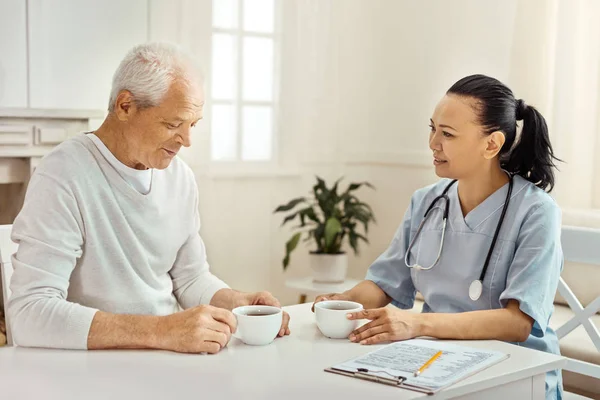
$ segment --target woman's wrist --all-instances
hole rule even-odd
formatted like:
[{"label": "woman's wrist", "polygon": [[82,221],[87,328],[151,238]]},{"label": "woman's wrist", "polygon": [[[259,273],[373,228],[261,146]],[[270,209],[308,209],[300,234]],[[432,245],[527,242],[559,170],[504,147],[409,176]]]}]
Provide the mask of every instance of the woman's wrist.
[{"label": "woman's wrist", "polygon": [[415,329],[416,331],[415,337],[423,336],[436,337],[434,331],[435,318],[435,314],[429,313],[420,313],[416,315]]},{"label": "woman's wrist", "polygon": [[352,301],[356,302],[355,297],[356,299],[356,297],[353,292],[353,288],[342,293],[341,294],[344,298],[344,299],[348,301]]}]

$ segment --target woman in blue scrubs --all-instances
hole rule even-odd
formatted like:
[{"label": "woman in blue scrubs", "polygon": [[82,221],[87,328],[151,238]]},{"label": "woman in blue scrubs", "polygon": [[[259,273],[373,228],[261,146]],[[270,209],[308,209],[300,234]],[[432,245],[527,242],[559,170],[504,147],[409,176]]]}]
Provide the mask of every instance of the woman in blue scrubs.
[{"label": "woman in blue scrubs", "polygon": [[[430,120],[429,146],[432,152],[436,174],[443,179],[414,193],[403,220],[387,250],[370,266],[365,280],[346,293],[321,295],[315,300],[344,299],[362,303],[366,311],[354,314],[350,318],[372,320],[349,335],[351,340],[365,345],[424,336],[448,339],[494,339],[512,342],[535,349],[560,354],[556,334],[548,325],[563,263],[560,241],[561,211],[549,194],[554,184],[554,156],[544,118],[536,109],[515,98],[511,90],[498,80],[482,75],[473,75],[456,82],[437,105]],[[563,396],[560,371],[552,371],[546,377],[546,399],[559,399]],[[412,308],[417,290],[424,298],[423,314],[400,310]],[[517,137],[517,120],[522,124],[521,135]],[[390,302],[399,308],[385,307]]]}]

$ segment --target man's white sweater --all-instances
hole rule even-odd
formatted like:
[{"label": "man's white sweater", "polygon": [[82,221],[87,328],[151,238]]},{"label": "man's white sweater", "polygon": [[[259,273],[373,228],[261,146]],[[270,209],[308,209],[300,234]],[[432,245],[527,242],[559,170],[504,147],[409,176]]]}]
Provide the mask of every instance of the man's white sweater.
[{"label": "man's white sweater", "polygon": [[204,245],[199,234],[198,192],[193,173],[183,161],[175,157],[167,169],[153,171],[150,192],[142,194],[128,183],[103,155],[87,135],[82,134],[61,144],[41,161],[30,181],[23,207],[13,225],[12,240],[19,244],[17,253],[12,257],[14,272],[10,285],[12,292],[8,307],[9,316],[15,342],[22,346],[87,349],[87,336],[96,310],[122,314],[166,315],[178,311],[178,305],[184,308],[209,303],[213,295],[227,285],[210,273]]}]

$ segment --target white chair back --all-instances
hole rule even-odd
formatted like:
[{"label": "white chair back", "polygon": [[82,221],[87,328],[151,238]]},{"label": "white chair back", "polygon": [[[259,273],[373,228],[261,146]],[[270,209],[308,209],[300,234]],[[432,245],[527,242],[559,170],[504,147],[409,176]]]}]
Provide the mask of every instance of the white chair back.
[{"label": "white chair back", "polygon": [[[587,228],[570,226],[562,226],[561,241],[565,262],[592,264],[600,268],[600,229]],[[600,353],[600,332],[590,319],[594,315],[600,310],[600,295],[584,307],[564,280],[560,278],[558,290],[575,315],[555,331],[560,340],[579,326],[583,326],[597,349]],[[600,379],[600,366],[586,362],[569,358],[567,366],[563,369],[577,373]]]},{"label": "white chair back", "polygon": [[13,343],[10,326],[10,322],[7,314],[6,309],[10,295],[10,281],[13,271],[11,260],[11,256],[17,251],[17,245],[11,241],[10,237],[12,229],[12,225],[0,225],[0,297],[2,301],[7,333],[7,339],[8,345],[12,345]]}]

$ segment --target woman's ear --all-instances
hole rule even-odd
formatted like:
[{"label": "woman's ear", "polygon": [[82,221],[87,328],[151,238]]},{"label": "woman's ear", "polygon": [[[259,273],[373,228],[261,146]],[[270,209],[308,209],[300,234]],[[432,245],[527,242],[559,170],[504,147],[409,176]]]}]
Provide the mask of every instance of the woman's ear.
[{"label": "woman's ear", "polygon": [[488,142],[484,152],[484,157],[487,159],[492,159],[498,155],[503,146],[505,142],[505,136],[503,132],[499,131],[494,131],[484,139]]}]

